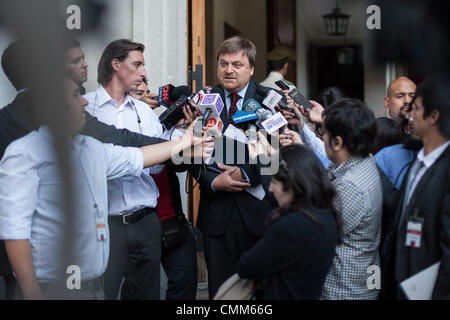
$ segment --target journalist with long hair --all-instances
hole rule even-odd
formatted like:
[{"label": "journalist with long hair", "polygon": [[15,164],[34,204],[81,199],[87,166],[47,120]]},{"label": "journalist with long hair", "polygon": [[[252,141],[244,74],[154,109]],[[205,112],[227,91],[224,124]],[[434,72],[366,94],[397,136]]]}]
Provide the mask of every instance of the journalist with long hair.
[{"label": "journalist with long hair", "polygon": [[278,173],[273,176],[268,189],[273,195],[278,203],[279,207],[273,211],[268,220],[268,228],[264,236],[248,251],[242,255],[238,263],[237,270],[240,277],[253,279],[256,283],[255,299],[304,299],[311,300],[319,298],[326,276],[331,267],[335,251],[335,247],[339,240],[340,234],[339,220],[332,204],[335,193],[334,188],[318,159],[312,152],[303,146],[294,144],[280,149],[280,165]]}]

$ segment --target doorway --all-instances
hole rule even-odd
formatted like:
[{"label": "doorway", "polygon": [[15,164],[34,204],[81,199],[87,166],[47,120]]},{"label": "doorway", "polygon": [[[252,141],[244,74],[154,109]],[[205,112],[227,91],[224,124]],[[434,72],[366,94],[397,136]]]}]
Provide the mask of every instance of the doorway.
[{"label": "doorway", "polygon": [[363,51],[361,45],[333,46],[315,45],[311,45],[310,56],[310,64],[311,98],[316,99],[321,91],[328,87],[336,86],[343,90],[347,96],[360,99],[364,102],[364,72]]}]

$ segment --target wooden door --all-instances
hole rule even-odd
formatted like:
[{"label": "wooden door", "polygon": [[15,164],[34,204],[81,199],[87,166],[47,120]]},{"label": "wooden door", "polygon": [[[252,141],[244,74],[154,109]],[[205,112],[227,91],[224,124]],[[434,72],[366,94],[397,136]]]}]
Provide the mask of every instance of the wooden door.
[{"label": "wooden door", "polygon": [[[188,28],[188,46],[189,50],[188,59],[189,73],[190,85],[194,92],[204,87],[205,75],[205,63],[206,59],[205,42],[205,0],[188,0],[188,22],[187,20]],[[193,189],[196,184],[195,179],[191,175],[188,179],[188,190],[191,191],[188,195],[188,216],[190,221],[196,226],[200,196],[200,190],[198,185]]]}]

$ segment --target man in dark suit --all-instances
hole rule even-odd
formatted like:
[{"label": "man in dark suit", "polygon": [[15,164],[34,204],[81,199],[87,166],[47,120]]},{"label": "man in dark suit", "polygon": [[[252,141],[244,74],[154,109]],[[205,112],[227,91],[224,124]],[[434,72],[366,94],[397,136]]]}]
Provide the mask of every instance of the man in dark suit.
[{"label": "man in dark suit", "polygon": [[[15,41],[6,48],[2,55],[1,64],[5,74],[11,82],[18,92],[13,102],[1,109],[0,110],[0,158],[2,157],[8,145],[13,141],[24,136],[30,132],[38,128],[39,124],[34,121],[32,104],[33,90],[29,89],[27,69],[24,66],[23,59],[26,59],[27,51],[26,45],[19,41]],[[105,143],[113,143],[118,145],[139,147],[166,141],[162,139],[144,136],[124,129],[120,130],[113,126],[107,125],[99,121],[85,112],[86,122],[82,134],[91,136]],[[8,259],[4,247],[3,241],[0,241],[0,276],[4,277],[6,285],[6,296],[10,299],[14,299],[14,292],[16,285]]]},{"label": "man in dark suit", "polygon": [[[236,271],[236,264],[241,254],[249,249],[264,234],[266,215],[273,209],[263,191],[258,198],[248,192],[245,188],[252,187],[259,187],[262,191],[260,170],[258,166],[248,164],[247,148],[237,141],[222,137],[216,140],[216,149],[215,160],[225,172],[217,174],[205,169],[203,165],[194,165],[191,169],[192,176],[197,179],[200,185],[201,194],[199,207],[198,226],[203,234],[205,257],[208,273],[208,287],[211,300],[222,283]],[[249,80],[254,72],[256,54],[255,46],[249,41],[238,37],[234,37],[223,42],[218,51],[218,68],[217,73],[220,85],[213,89],[212,93],[219,93],[226,106],[220,115],[224,126],[224,133],[232,121],[231,117],[237,110],[241,109],[244,101],[251,98],[261,101],[261,91],[269,89]],[[218,152],[218,145],[223,145],[223,152]],[[232,150],[236,151],[233,156],[225,155]],[[246,154],[238,154],[239,151]],[[245,158],[245,161],[237,161]]]},{"label": "man in dark suit", "polygon": [[450,82],[429,78],[419,85],[412,105],[409,118],[412,125],[414,134],[422,139],[424,146],[419,152],[415,161],[411,166],[403,182],[399,195],[397,208],[393,227],[390,232],[391,241],[383,276],[387,297],[404,299],[405,295],[399,286],[401,282],[440,261],[440,266],[432,295],[432,299],[450,299],[450,140],[450,96],[448,88]]}]

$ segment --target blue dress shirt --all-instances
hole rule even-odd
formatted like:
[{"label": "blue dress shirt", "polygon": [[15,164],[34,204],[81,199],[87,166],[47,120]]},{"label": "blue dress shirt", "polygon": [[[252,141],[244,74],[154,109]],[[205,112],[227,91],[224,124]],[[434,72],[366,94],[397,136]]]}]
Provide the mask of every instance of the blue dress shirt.
[{"label": "blue dress shirt", "polygon": [[416,156],[416,152],[409,150],[405,149],[402,144],[396,144],[398,145],[389,146],[382,149],[374,156],[376,163],[388,178],[390,182],[394,185],[395,183],[395,188],[399,190],[406,172],[409,166],[408,165],[414,160]]}]

